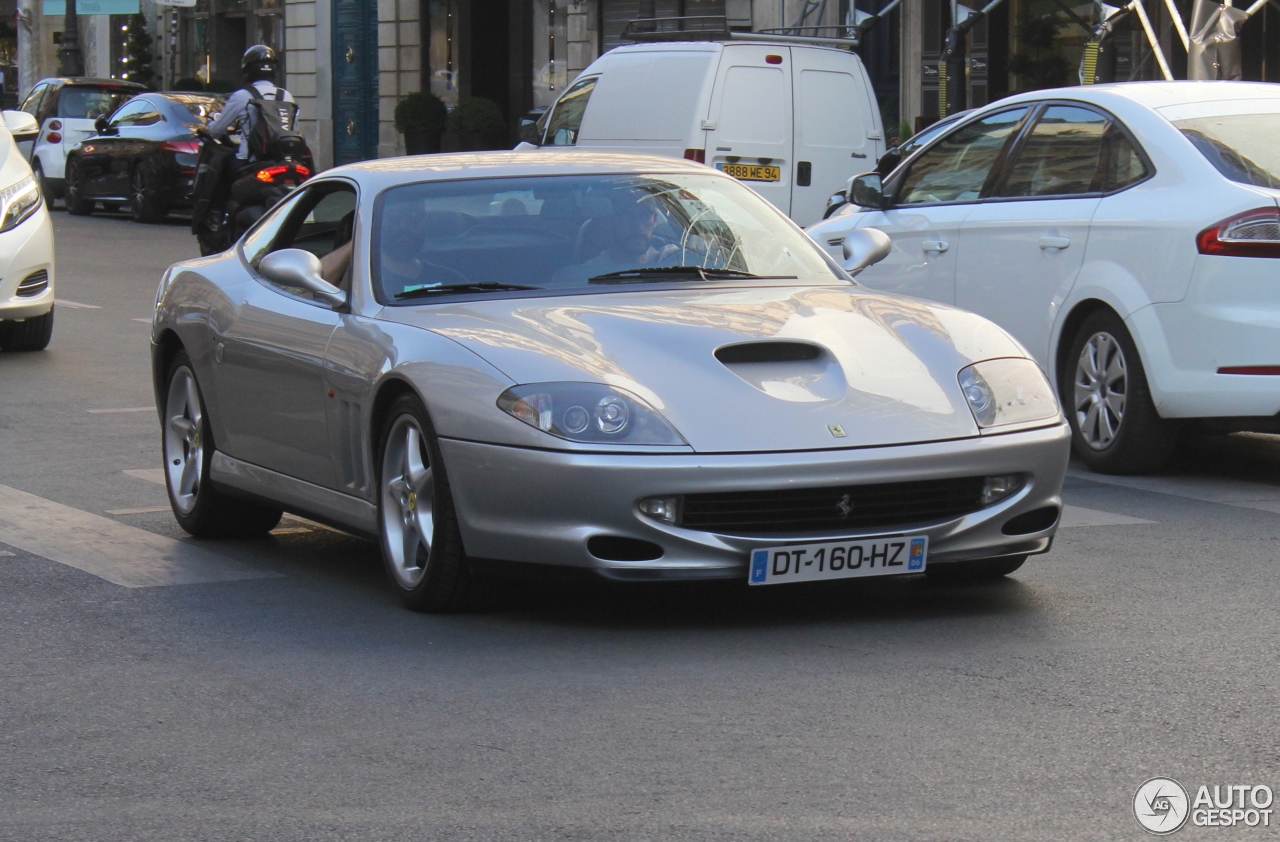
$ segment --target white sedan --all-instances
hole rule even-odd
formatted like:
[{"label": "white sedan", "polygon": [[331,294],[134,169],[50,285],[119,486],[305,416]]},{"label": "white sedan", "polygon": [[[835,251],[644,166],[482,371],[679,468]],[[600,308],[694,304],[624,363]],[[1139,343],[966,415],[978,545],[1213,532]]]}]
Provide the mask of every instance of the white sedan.
[{"label": "white sedan", "polygon": [[16,141],[31,140],[39,129],[32,115],[19,111],[4,111],[0,118],[0,349],[7,351],[33,351],[45,349],[50,340],[53,326],[54,284],[53,230],[45,202],[30,167],[19,151]]},{"label": "white sedan", "polygon": [[1074,450],[1091,468],[1104,472],[1143,472],[1158,468],[1173,451],[1180,429],[1192,418],[1221,430],[1280,430],[1280,205],[1280,85],[1236,82],[1123,83],[1016,95],[981,109],[898,166],[883,183],[875,173],[860,176],[850,185],[856,201],[807,230],[829,253],[838,254],[844,236],[854,227],[879,227],[893,239],[892,255],[858,277],[864,285],[958,305],[996,321],[1022,343],[1053,377],[1072,426]]}]

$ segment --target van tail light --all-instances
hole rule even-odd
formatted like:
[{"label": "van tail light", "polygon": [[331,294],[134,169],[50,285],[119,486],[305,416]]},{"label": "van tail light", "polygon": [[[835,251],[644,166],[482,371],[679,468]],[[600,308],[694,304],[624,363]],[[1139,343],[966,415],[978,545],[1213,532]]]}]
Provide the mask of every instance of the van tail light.
[{"label": "van tail light", "polygon": [[195,140],[184,140],[180,141],[170,140],[161,143],[161,149],[165,151],[181,154],[189,154],[194,155],[199,153],[199,142]]},{"label": "van tail light", "polygon": [[1254,210],[1231,217],[1200,232],[1196,237],[1199,253],[1208,255],[1253,257],[1280,257],[1280,209],[1273,207]]},{"label": "van tail light", "polygon": [[684,158],[690,160],[700,163],[705,163],[705,149],[699,149],[691,148],[684,151]]},{"label": "van tail light", "polygon": [[54,120],[50,121],[47,127],[50,131],[59,131],[64,127],[60,120]]},{"label": "van tail light", "polygon": [[62,135],[55,131],[51,131],[46,136],[46,141],[55,144],[62,142]]}]

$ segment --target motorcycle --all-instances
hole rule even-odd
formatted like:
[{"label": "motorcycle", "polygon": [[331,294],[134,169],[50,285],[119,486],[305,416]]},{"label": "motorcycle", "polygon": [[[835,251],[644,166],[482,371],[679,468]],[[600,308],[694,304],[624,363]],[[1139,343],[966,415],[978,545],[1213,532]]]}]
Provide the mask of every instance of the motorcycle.
[{"label": "motorcycle", "polygon": [[225,138],[218,140],[205,135],[200,138],[201,143],[193,192],[192,232],[197,238],[202,256],[219,253],[229,248],[273,206],[312,176],[315,169],[310,150],[304,145],[277,160],[246,163],[235,157],[239,145]]}]

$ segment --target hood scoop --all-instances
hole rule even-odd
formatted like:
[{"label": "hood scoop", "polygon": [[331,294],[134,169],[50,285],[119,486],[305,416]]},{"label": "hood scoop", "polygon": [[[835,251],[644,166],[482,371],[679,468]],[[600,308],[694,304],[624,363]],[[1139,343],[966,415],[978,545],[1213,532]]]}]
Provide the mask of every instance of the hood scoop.
[{"label": "hood scoop", "polygon": [[726,345],[714,350],[715,357],[733,374],[756,389],[776,399],[792,402],[814,402],[838,400],[847,392],[847,382],[843,370],[832,354],[825,348],[814,343],[785,341],[761,341]]}]

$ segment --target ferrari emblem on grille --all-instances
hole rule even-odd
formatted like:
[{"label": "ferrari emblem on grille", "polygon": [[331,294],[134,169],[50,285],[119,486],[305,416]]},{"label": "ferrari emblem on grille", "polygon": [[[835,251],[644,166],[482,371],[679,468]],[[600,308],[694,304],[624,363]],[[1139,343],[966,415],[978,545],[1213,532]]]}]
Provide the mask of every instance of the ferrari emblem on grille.
[{"label": "ferrari emblem on grille", "polygon": [[853,507],[850,494],[844,494],[840,500],[836,504],[839,514],[840,519],[847,519],[853,511]]},{"label": "ferrari emblem on grille", "polygon": [[846,437],[846,434],[841,425],[827,425],[830,432],[833,436],[839,438]]}]

